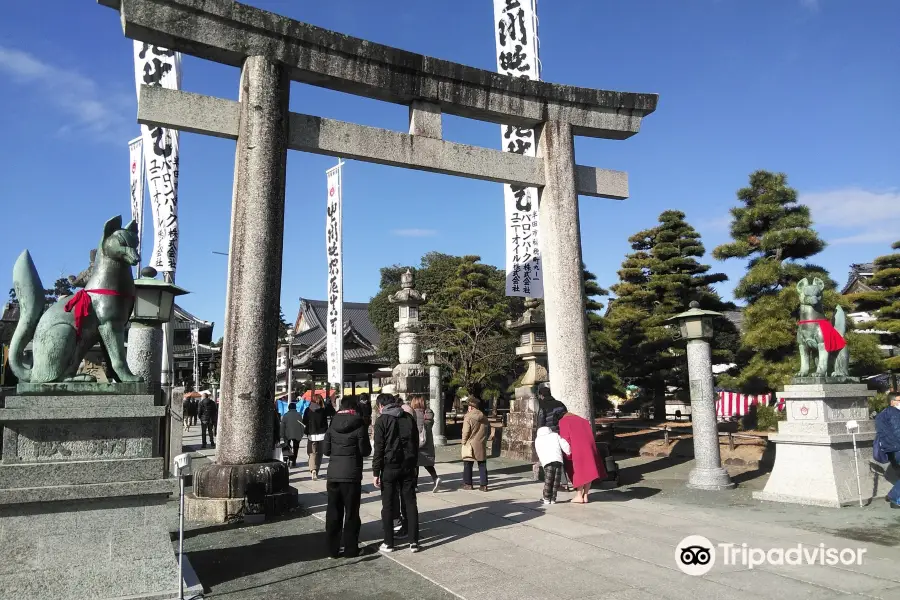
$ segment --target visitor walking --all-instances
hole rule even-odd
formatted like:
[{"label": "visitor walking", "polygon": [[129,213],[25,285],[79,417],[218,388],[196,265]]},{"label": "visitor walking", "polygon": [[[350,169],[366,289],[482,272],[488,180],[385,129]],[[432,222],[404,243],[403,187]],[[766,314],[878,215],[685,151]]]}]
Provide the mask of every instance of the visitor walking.
[{"label": "visitor walking", "polygon": [[567,476],[575,489],[576,495],[571,502],[583,504],[588,503],[588,493],[593,481],[602,478],[606,477],[605,467],[601,464],[591,424],[588,420],[571,413],[566,413],[559,421],[560,436],[569,444],[572,456],[564,461]]},{"label": "visitor walking", "polygon": [[218,406],[209,395],[204,395],[198,406],[198,417],[200,421],[201,431],[202,448],[207,448],[207,434],[212,448],[215,448],[215,431],[218,415]]},{"label": "visitor walking", "polygon": [[563,456],[571,456],[571,449],[569,443],[558,434],[545,425],[537,430],[534,446],[539,462],[543,466],[545,475],[543,493],[543,505],[555,504],[557,500],[558,482],[563,469]]},{"label": "visitor walking", "polygon": [[900,393],[891,391],[888,395],[889,405],[877,415],[875,421],[877,436],[883,450],[887,455],[889,461],[894,470],[897,479],[886,498],[892,508],[900,509]]},{"label": "visitor walking", "polygon": [[298,454],[300,442],[304,434],[304,427],[300,413],[297,410],[297,403],[291,402],[288,406],[288,410],[281,418],[281,433],[285,444],[290,444],[292,453],[291,462],[291,467],[296,467],[296,462]]},{"label": "visitor walking", "polygon": [[318,480],[321,463],[321,444],[324,440],[327,431],[329,414],[333,408],[330,403],[326,406],[321,395],[316,394],[302,417],[302,421],[308,440],[307,448],[308,458],[308,464],[312,480]]},{"label": "visitor walking", "polygon": [[474,462],[478,465],[480,480],[479,490],[483,492],[488,491],[488,478],[486,460],[486,446],[491,428],[489,421],[481,409],[481,401],[473,396],[467,398],[468,411],[463,422],[461,446],[461,452],[464,463],[462,490],[473,490],[473,470]]},{"label": "visitor walking", "polygon": [[388,394],[380,394],[377,399],[381,413],[375,424],[374,432],[373,474],[375,487],[381,489],[382,499],[382,521],[384,540],[379,550],[386,553],[394,551],[394,520],[401,497],[404,501],[411,552],[418,552],[419,531],[417,503],[415,493],[416,463],[418,458],[418,436],[415,418],[402,410],[400,400]]},{"label": "visitor walking", "polygon": [[372,408],[369,393],[363,393],[358,396],[358,406],[357,411],[359,415],[363,420],[368,430],[372,423]]},{"label": "visitor walking", "polygon": [[183,399],[182,408],[183,431],[189,432],[192,424],[191,421],[191,417],[193,410],[194,403],[192,402],[193,398],[185,396]]},{"label": "visitor walking", "polygon": [[424,397],[420,395],[413,395],[409,403],[415,414],[419,437],[419,448],[416,479],[418,483],[418,470],[423,467],[431,475],[433,486],[432,493],[436,493],[442,481],[435,469],[435,450],[432,426],[434,422],[434,413],[430,408],[426,408]]},{"label": "visitor walking", "polygon": [[322,453],[330,458],[328,468],[326,526],[326,537],[329,557],[337,559],[343,541],[343,556],[351,558],[359,555],[358,543],[361,524],[359,512],[360,507],[363,458],[370,455],[372,450],[364,420],[356,411],[358,404],[355,398],[347,396],[341,400],[340,409],[332,419],[322,444]]}]

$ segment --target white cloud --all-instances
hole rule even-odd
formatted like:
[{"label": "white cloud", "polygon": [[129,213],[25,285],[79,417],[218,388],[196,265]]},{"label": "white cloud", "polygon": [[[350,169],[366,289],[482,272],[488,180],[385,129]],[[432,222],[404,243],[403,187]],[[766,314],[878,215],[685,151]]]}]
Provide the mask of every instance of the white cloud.
[{"label": "white cloud", "polygon": [[820,0],[800,0],[800,4],[805,8],[811,11],[818,11],[820,7]]},{"label": "white cloud", "polygon": [[875,192],[858,188],[847,188],[823,192],[800,193],[799,202],[810,207],[814,224],[818,228],[830,229],[832,234],[825,237],[833,244],[856,244],[893,242],[900,238],[900,191],[894,190]]},{"label": "white cloud", "polygon": [[409,229],[400,229],[392,230],[391,234],[402,237],[434,237],[438,232],[432,229],[421,229],[411,228]]},{"label": "white cloud", "polygon": [[63,113],[73,120],[59,129],[62,134],[85,134],[97,140],[120,143],[136,130],[134,119],[127,116],[131,103],[127,95],[102,89],[94,80],[76,72],[49,64],[27,52],[8,47],[0,46],[0,72],[23,85],[31,85],[37,88]]}]

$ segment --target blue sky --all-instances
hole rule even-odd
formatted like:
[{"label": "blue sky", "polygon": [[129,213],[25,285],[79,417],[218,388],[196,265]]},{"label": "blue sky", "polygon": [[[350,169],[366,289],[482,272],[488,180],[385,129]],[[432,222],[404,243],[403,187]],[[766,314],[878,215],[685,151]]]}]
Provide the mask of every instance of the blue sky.
[{"label": "blue sky", "polygon": [[[632,197],[624,202],[582,197],[581,222],[584,259],[603,285],[613,284],[631,233],[653,225],[661,211],[678,207],[698,229],[708,250],[727,239],[728,210],[753,169],[782,170],[812,208],[817,228],[830,245],[817,259],[842,283],[849,264],[882,255],[900,235],[900,121],[896,113],[900,87],[899,2],[892,0],[633,0],[538,1],[544,80],[580,86],[660,94],[659,109],[645,120],[640,134],[626,141],[577,139],[577,163],[629,171]],[[82,269],[107,217],[128,213],[127,141],[138,135],[131,42],[123,37],[116,12],[87,0],[6,3],[0,26],[0,121],[6,142],[0,146],[2,226],[0,233],[0,280],[11,283],[11,268],[19,251],[29,247],[45,283]],[[426,251],[481,255],[486,262],[502,266],[504,259],[502,186],[494,184],[349,161],[344,170],[345,300],[365,301],[376,292],[382,265],[416,263]],[[491,70],[496,69],[491,0],[332,0],[328,1],[256,0],[251,4],[350,35]],[[227,259],[212,252],[228,250],[234,142],[182,133],[179,201],[181,241],[177,282],[192,292],[181,304],[202,318],[223,323]],[[323,298],[327,282],[324,243],[325,173],[335,159],[293,152],[289,155],[282,304],[291,319],[301,297]],[[291,110],[403,131],[407,129],[407,108],[293,83]],[[189,91],[237,99],[238,70],[185,56],[182,87]],[[450,140],[499,148],[499,126],[445,116],[444,135]],[[726,297],[744,269],[739,261],[714,264],[733,278],[719,288]]]}]

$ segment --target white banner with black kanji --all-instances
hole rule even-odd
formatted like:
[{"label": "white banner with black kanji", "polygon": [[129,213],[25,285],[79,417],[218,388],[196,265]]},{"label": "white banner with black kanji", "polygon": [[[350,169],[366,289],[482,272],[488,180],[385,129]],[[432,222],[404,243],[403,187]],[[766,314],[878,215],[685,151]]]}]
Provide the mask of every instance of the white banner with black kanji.
[{"label": "white banner with black kanji", "polygon": [[[160,272],[174,272],[176,268],[179,236],[177,215],[178,167],[178,131],[142,125],[143,150],[154,226],[154,249],[147,264]],[[181,79],[181,54],[174,51],[135,41],[134,49],[135,76],[138,99],[141,85],[159,86],[169,89],[180,89]]]},{"label": "white banner with black kanji", "polygon": [[326,329],[326,342],[328,382],[338,385],[341,391],[343,387],[343,277],[342,252],[342,188],[341,168],[344,163],[340,163],[335,167],[326,171],[327,187],[326,235],[326,254],[328,270],[327,299],[328,307]]},{"label": "white banner with black kanji", "polygon": [[137,223],[138,229],[138,251],[141,252],[141,240],[143,228],[144,194],[144,165],[142,136],[129,141],[129,166],[130,188],[131,218]]},{"label": "white banner with black kanji", "polygon": [[[506,296],[543,298],[543,271],[538,241],[539,237],[538,196],[537,189],[504,184],[506,256]],[[498,71],[502,74],[536,80],[540,80],[536,17],[534,0],[494,0],[495,29]],[[536,136],[533,130],[501,124],[503,150],[532,157],[536,155]]]}]

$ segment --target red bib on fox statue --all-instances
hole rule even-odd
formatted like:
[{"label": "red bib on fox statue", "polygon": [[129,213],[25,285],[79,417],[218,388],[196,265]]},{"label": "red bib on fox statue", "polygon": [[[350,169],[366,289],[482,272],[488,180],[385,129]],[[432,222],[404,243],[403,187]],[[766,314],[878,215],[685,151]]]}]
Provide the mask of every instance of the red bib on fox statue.
[{"label": "red bib on fox statue", "polygon": [[828,320],[823,319],[821,320],[804,320],[798,321],[798,325],[813,323],[819,324],[823,337],[825,348],[827,352],[833,352],[841,350],[846,346],[846,342],[844,338]]},{"label": "red bib on fox statue", "polygon": [[65,312],[73,312],[76,335],[76,339],[80,339],[82,331],[82,322],[84,318],[88,316],[92,301],[89,294],[94,294],[120,296],[124,295],[114,290],[106,289],[92,289],[88,290],[82,289],[77,291],[75,295],[68,300],[64,308]]}]

